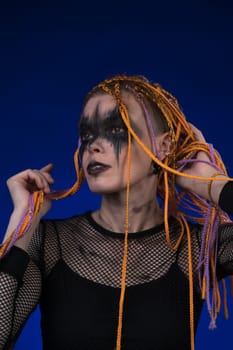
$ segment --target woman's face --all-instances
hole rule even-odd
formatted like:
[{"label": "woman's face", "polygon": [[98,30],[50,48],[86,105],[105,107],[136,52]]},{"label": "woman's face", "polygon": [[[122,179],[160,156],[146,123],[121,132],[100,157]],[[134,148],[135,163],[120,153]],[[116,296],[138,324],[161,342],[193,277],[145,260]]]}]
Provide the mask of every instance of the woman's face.
[{"label": "woman's face", "polygon": [[[127,129],[118,111],[114,98],[110,95],[104,93],[95,95],[88,100],[83,110],[80,121],[80,138],[81,142],[80,155],[85,176],[87,180],[90,190],[96,193],[107,194],[125,191],[127,184],[127,155],[128,133]],[[151,160],[133,138],[132,138],[130,165],[130,182],[131,190],[136,187],[147,181],[152,177],[156,178],[152,173]],[[145,119],[143,111],[139,103],[131,93],[123,92],[122,99],[127,106],[132,127],[136,133],[146,146],[151,149],[151,139]]]}]

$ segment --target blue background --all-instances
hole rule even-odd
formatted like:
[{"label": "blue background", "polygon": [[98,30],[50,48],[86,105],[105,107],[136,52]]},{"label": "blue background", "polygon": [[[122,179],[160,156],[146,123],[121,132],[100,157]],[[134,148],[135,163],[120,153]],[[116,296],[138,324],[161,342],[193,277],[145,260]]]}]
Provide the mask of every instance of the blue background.
[{"label": "blue background", "polygon": [[[66,1],[62,2],[42,1],[9,1],[0,5],[0,150],[1,154],[0,173],[0,232],[4,233],[12,206],[5,182],[8,177],[25,168],[38,168],[52,161],[55,165],[54,175],[56,182],[54,188],[58,189],[70,187],[76,179],[73,164],[73,154],[77,145],[77,124],[83,98],[91,87],[107,77],[120,73],[133,74],[143,74],[154,81],[158,81],[178,98],[188,119],[202,130],[208,141],[214,144],[221,154],[227,166],[229,174],[233,177],[232,160],[232,107],[233,89],[232,85],[233,71],[233,10],[231,1],[140,1],[127,1],[123,2],[92,2]],[[206,309],[203,310],[197,336],[196,349],[231,349],[233,322],[232,301],[229,299],[230,319],[225,321],[223,315],[219,315],[218,328],[214,331],[208,331],[208,318]],[[99,198],[89,193],[85,184],[77,195],[54,203],[48,217],[65,217],[98,207]],[[15,348],[19,350],[41,349],[38,309],[30,318]]]}]

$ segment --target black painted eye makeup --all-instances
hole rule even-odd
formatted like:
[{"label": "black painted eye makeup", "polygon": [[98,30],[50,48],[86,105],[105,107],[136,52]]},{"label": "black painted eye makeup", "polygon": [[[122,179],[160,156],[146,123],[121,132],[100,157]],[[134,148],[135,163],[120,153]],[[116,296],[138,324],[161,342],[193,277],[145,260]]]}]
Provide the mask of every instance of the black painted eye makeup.
[{"label": "black painted eye makeup", "polygon": [[[128,144],[128,130],[122,119],[118,108],[115,108],[107,113],[106,116],[100,114],[98,105],[93,115],[90,117],[83,115],[81,119],[80,126],[80,138],[81,142],[80,153],[81,160],[85,150],[89,146],[98,138],[102,138],[106,140],[113,146],[117,158],[118,160],[122,147]],[[134,127],[133,123],[131,123],[138,135],[138,127]]]}]

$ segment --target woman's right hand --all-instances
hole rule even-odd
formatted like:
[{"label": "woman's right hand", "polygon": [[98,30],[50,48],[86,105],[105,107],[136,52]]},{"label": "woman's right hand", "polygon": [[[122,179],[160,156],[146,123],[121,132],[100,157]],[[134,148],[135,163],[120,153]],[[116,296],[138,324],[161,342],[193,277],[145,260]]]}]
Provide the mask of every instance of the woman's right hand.
[{"label": "woman's right hand", "polygon": [[28,208],[29,197],[33,192],[41,190],[45,193],[44,200],[39,213],[39,217],[44,216],[49,210],[51,206],[51,201],[45,195],[50,193],[50,185],[54,183],[54,178],[50,175],[53,168],[53,164],[49,164],[38,170],[27,169],[11,177],[7,180],[7,184],[13,203],[15,212],[23,212]]}]

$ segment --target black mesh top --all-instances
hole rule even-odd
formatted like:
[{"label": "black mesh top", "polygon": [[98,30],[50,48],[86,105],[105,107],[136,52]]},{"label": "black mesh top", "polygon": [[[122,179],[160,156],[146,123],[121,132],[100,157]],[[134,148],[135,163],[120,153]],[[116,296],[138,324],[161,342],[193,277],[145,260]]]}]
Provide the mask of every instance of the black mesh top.
[{"label": "black mesh top", "polygon": [[[34,233],[28,253],[14,246],[0,263],[0,349],[11,349],[29,315],[40,302],[42,322],[43,350],[111,350],[115,349],[120,289],[124,234],[111,232],[99,226],[89,213],[66,219],[42,221],[38,230]],[[126,289],[124,308],[122,350],[153,349],[160,350],[173,349],[186,350],[190,348],[189,321],[189,286],[188,282],[187,243],[185,237],[177,252],[169,250],[166,244],[164,226],[160,225],[142,232],[129,233],[129,241]],[[219,279],[233,272],[233,227],[231,223],[220,226],[217,269]],[[197,278],[197,266],[200,248],[201,225],[191,224],[194,284],[195,328],[197,325],[202,306]],[[179,223],[172,217],[170,223],[170,232],[172,244],[176,241],[180,232]]]}]

